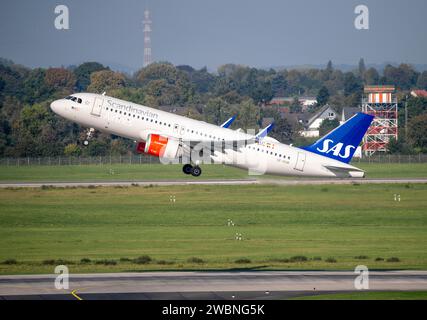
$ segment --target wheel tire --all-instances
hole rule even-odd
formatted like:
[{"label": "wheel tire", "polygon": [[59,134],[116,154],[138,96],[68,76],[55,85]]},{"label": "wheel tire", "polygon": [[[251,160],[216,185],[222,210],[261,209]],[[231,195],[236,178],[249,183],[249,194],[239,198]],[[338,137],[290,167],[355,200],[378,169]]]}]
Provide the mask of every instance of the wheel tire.
[{"label": "wheel tire", "polygon": [[191,174],[196,177],[200,176],[202,172],[201,168],[197,166],[193,167]]},{"label": "wheel tire", "polygon": [[183,172],[188,175],[192,173],[193,169],[193,166],[190,164],[185,164],[183,167]]}]

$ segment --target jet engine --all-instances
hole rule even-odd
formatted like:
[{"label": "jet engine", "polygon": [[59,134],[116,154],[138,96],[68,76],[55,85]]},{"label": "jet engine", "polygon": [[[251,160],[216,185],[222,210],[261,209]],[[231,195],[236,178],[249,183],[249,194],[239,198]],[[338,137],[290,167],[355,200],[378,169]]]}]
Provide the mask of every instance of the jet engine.
[{"label": "jet engine", "polygon": [[151,154],[149,155],[156,156],[162,158],[173,159],[177,157],[180,150],[180,144],[178,140],[173,139],[162,136],[158,134],[149,134],[147,138],[146,142],[139,142],[137,146],[137,152],[142,153]]}]

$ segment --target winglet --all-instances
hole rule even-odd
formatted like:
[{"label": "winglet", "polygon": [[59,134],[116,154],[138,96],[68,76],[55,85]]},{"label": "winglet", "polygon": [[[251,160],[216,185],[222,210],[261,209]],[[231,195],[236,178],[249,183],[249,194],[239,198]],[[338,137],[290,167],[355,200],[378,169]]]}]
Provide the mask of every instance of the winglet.
[{"label": "winglet", "polygon": [[256,135],[256,139],[258,139],[258,140],[263,138],[267,136],[270,131],[274,128],[274,123],[272,123],[267,126],[267,127],[262,130]]},{"label": "winglet", "polygon": [[229,126],[233,123],[236,118],[236,116],[234,116],[230,118],[220,126],[223,128],[229,128]]}]

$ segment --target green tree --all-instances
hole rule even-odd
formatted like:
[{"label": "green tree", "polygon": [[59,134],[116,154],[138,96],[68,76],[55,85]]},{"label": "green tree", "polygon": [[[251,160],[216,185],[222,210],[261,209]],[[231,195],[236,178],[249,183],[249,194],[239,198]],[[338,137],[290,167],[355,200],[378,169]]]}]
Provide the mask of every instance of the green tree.
[{"label": "green tree", "polygon": [[330,96],[329,93],[328,89],[324,86],[321,86],[323,87],[319,90],[316,100],[317,98],[317,101],[318,105],[322,106],[326,104],[328,101]]},{"label": "green tree", "polygon": [[290,112],[293,113],[300,113],[302,111],[302,107],[300,103],[298,98],[296,97],[295,96],[290,106]]},{"label": "green tree", "polygon": [[189,66],[177,66],[178,69],[187,73],[189,78],[197,93],[205,94],[212,90],[215,84],[216,77],[210,73],[208,71],[206,67],[201,68],[200,70],[196,70]]},{"label": "green tree", "polygon": [[130,144],[125,141],[121,138],[116,138],[118,139],[112,139],[110,147],[110,154],[113,155],[125,155],[130,153],[131,151],[132,150]]},{"label": "green tree", "polygon": [[272,92],[273,96],[278,97],[283,97],[285,94],[287,87],[287,82],[285,78],[282,74],[278,74],[272,78]]},{"label": "green tree", "polygon": [[170,63],[153,63],[137,72],[136,78],[140,85],[147,88],[146,92],[147,94],[147,103],[151,102],[160,105],[166,104],[171,105],[183,105],[192,99],[194,95],[194,90],[191,84],[188,73],[178,69]]},{"label": "green tree", "polygon": [[324,119],[321,124],[319,128],[319,135],[322,136],[326,135],[326,134],[334,129],[339,126],[339,121],[336,119],[328,120],[330,119]]},{"label": "green tree", "polygon": [[405,142],[403,136],[401,136],[397,141],[395,138],[391,138],[388,144],[387,145],[387,153],[390,154],[411,154],[413,153],[413,149]]},{"label": "green tree", "polygon": [[97,71],[92,73],[90,77],[91,81],[89,86],[87,87],[87,91],[97,93],[101,93],[106,91],[123,88],[126,84],[126,80],[125,76],[121,73],[115,72],[108,70]]},{"label": "green tree", "polygon": [[[418,98],[410,96],[407,101],[408,119],[418,116],[424,113],[427,113],[427,98],[422,97]],[[402,113],[403,116],[404,114],[404,108],[399,108]]]},{"label": "green tree", "polygon": [[333,65],[331,60],[329,60],[326,67],[326,71],[331,74],[333,71]]},{"label": "green tree", "polygon": [[178,87],[174,85],[169,83],[164,79],[160,79],[158,80],[151,80],[145,87],[146,101],[148,105],[153,107],[157,106],[170,105],[179,105],[181,100],[180,92]]},{"label": "green tree", "polygon": [[427,71],[423,71],[418,77],[417,82],[417,86],[420,90],[421,89],[427,90]]},{"label": "green tree", "polygon": [[282,118],[279,112],[274,108],[265,108],[261,110],[261,118],[274,118],[274,126],[272,130],[269,135],[274,138],[281,142],[291,142],[294,131],[293,126],[286,119]]},{"label": "green tree", "polygon": [[361,78],[362,79],[364,79],[365,71],[366,73],[366,68],[365,63],[363,58],[362,57],[359,61],[358,67],[358,71],[359,75]]},{"label": "green tree", "polygon": [[143,88],[123,87],[121,88],[113,89],[108,92],[111,96],[124,100],[139,104],[145,104],[145,95],[144,90]]},{"label": "green tree", "polygon": [[105,70],[109,69],[107,68],[101,64],[96,62],[85,62],[77,67],[74,71],[75,76],[77,81],[76,86],[78,91],[85,91],[90,83],[90,77],[93,72],[104,70]]},{"label": "green tree", "polygon": [[64,149],[64,155],[67,156],[80,156],[82,152],[81,148],[75,143],[71,143],[67,145],[66,145]]},{"label": "green tree", "polygon": [[76,82],[76,80],[74,74],[70,71],[66,69],[62,68],[50,68],[46,70],[45,75],[45,81],[46,85],[50,87],[52,89],[57,90],[63,88],[68,90],[72,90],[73,89]]},{"label": "green tree", "polygon": [[23,82],[24,96],[23,98],[24,102],[31,104],[43,101],[49,98],[50,94],[53,92],[53,88],[50,88],[47,84],[45,80],[46,76],[46,70],[39,68],[32,70]]},{"label": "green tree", "polygon": [[237,122],[238,126],[243,129],[246,130],[251,129],[255,129],[258,127],[258,123],[260,119],[260,108],[254,104],[253,100],[251,99],[245,99],[239,106],[239,116],[236,122]]},{"label": "green tree", "polygon": [[378,71],[374,68],[370,68],[365,72],[364,77],[365,83],[368,85],[375,85],[379,84],[380,77]]},{"label": "green tree", "polygon": [[427,149],[427,113],[424,113],[413,118],[409,121],[408,126],[408,139],[414,148],[417,148],[424,153]]},{"label": "green tree", "polygon": [[10,123],[5,119],[0,119],[0,154],[1,156],[5,155],[6,150],[10,145],[11,143],[10,138],[10,134],[11,130]]},{"label": "green tree", "polygon": [[362,90],[362,84],[359,78],[358,78],[351,72],[347,72],[344,76],[344,96],[348,96],[355,93],[360,95]]},{"label": "green tree", "polygon": [[229,116],[230,114],[229,104],[223,99],[219,97],[215,98],[211,98],[206,105],[206,106],[203,110],[204,117],[206,122],[212,123],[218,125],[222,124]]},{"label": "green tree", "polygon": [[392,84],[403,90],[411,89],[416,83],[418,78],[418,74],[413,68],[413,67],[407,64],[402,64],[398,66],[400,67],[395,67],[391,65],[387,65],[384,70],[384,78],[385,84]]},{"label": "green tree", "polygon": [[20,99],[24,98],[24,88],[23,83],[30,74],[30,70],[21,66],[19,66],[8,64],[9,65],[0,64],[0,81],[3,83],[3,87],[1,91],[1,96],[13,96]]},{"label": "green tree", "polygon": [[61,154],[63,150],[63,143],[58,134],[58,122],[57,118],[53,113],[49,111],[47,104],[37,104],[30,106],[26,106],[22,109],[21,116],[18,121],[13,124],[12,131],[15,145],[13,151],[13,156],[53,156]]}]

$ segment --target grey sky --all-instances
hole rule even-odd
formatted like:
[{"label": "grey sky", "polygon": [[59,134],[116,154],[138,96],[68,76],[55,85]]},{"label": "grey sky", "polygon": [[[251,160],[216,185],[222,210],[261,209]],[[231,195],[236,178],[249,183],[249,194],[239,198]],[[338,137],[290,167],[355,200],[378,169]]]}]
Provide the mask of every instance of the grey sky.
[{"label": "grey sky", "polygon": [[[97,61],[109,64],[122,65],[135,70],[142,66],[143,48],[142,21],[145,2],[151,10],[153,23],[152,45],[154,60],[169,61],[175,64],[187,64],[197,67],[207,66],[212,69],[224,63],[239,63],[258,67],[309,64],[325,64],[330,58],[336,63],[356,64],[361,56],[369,63],[381,63],[387,61],[427,64],[427,0],[262,0],[104,0],[2,0],[0,4],[0,56],[28,66],[55,66],[77,64],[86,61]],[[54,28],[54,7],[60,4],[66,4],[70,10],[70,30],[60,31]],[[361,31],[354,28],[354,8],[359,4],[368,5],[370,12],[370,29]]]}]

